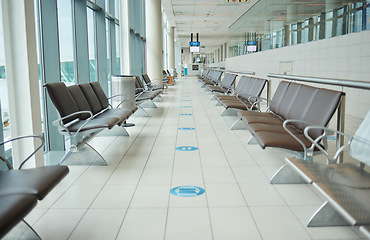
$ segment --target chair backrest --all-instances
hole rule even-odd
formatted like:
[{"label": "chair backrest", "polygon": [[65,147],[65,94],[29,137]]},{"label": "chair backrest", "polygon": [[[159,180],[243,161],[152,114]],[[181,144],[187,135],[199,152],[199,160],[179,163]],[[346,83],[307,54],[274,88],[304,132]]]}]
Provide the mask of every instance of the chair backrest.
[{"label": "chair backrest", "polygon": [[89,83],[85,83],[83,84],[79,84],[79,88],[80,87],[92,110],[93,114],[97,114],[98,113],[104,109],[101,104],[92,87]]},{"label": "chair backrest", "polygon": [[[59,82],[55,83],[51,83],[43,85],[46,87],[46,88],[50,98],[52,101],[58,112],[61,117],[64,117],[68,115],[79,111],[79,109],[74,99],[64,83],[62,82]],[[75,115],[75,116],[70,117],[63,120],[64,124],[68,123],[80,117],[79,115]]]},{"label": "chair backrest", "polygon": [[294,102],[294,100],[296,97],[302,85],[294,83],[290,83],[278,107],[278,111],[276,113],[282,117],[282,118],[287,119],[289,111]]},{"label": "chair backrest", "polygon": [[248,86],[250,83],[250,77],[244,76],[242,76],[239,81],[235,89],[235,94],[242,94],[244,90],[244,89],[248,88]]},{"label": "chair backrest", "polygon": [[96,82],[90,82],[90,84],[92,87],[92,88],[96,95],[99,100],[102,107],[103,108],[107,108],[111,105],[109,105],[109,101],[106,95],[99,82],[95,81]]},{"label": "chair backrest", "polygon": [[211,79],[211,81],[214,81],[212,82],[217,83],[220,79],[223,72],[219,71],[214,71],[213,75]]},{"label": "chair backrest", "polygon": [[290,82],[285,81],[281,81],[278,86],[271,100],[270,106],[270,110],[275,113],[279,112],[278,111],[278,108],[284,96],[284,95],[290,84]]},{"label": "chair backrest", "polygon": [[[142,77],[146,85],[147,84],[151,84],[151,81],[149,77],[145,72],[143,75],[142,73]],[[165,71],[164,69],[163,71]]]},{"label": "chair backrest", "polygon": [[[261,94],[267,82],[267,80],[265,79],[259,79],[255,78],[254,80],[255,82],[251,90],[250,89],[250,93],[249,95],[253,97],[259,97]],[[256,98],[255,101],[257,100]],[[253,100],[252,98],[251,100]]]},{"label": "chair backrest", "polygon": [[[316,95],[319,90],[318,88],[311,87],[306,85],[302,85],[296,97],[293,102],[293,104],[290,109],[287,118],[289,119],[304,120],[304,118]],[[301,123],[297,123],[295,122],[291,124],[297,128],[303,130],[302,127],[305,126]]]},{"label": "chair backrest", "polygon": [[222,86],[220,87],[230,88],[234,83],[236,79],[237,75],[233,74],[226,73],[224,76],[224,77],[220,84]]},{"label": "chair backrest", "polygon": [[[88,111],[92,112],[92,110],[88,101],[84,95],[79,85],[71,85],[73,86],[68,86],[67,88],[70,93],[75,101],[78,107],[79,111]],[[91,116],[89,115],[91,114],[81,114],[80,117],[81,119],[85,119]]]},{"label": "chair backrest", "polygon": [[370,134],[370,111],[369,111],[356,132],[350,144],[349,151],[349,155],[361,162],[369,166],[370,166]]},{"label": "chair backrest", "polygon": [[144,91],[144,89],[145,89],[141,79],[140,80],[140,76],[135,76],[135,95],[139,93]]},{"label": "chair backrest", "polygon": [[[314,98],[304,116],[305,121],[312,123],[315,125],[324,127],[327,126],[330,120],[341,102],[342,97],[345,93],[332,90],[320,88],[317,92]],[[315,139],[322,134],[322,130],[313,130],[309,132],[309,135]],[[303,124],[303,129],[305,126]]]}]

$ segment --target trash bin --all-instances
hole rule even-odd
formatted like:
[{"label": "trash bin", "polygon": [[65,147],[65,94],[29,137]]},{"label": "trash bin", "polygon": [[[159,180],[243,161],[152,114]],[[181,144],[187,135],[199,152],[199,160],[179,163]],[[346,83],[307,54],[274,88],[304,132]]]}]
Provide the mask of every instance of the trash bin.
[{"label": "trash bin", "polygon": [[134,76],[126,75],[116,75],[112,76],[112,96],[117,96],[112,99],[112,103],[113,107],[119,107],[118,104],[122,103],[121,104],[120,106],[131,108],[135,106],[136,106],[135,95],[135,80]]},{"label": "trash bin", "polygon": [[[136,106],[135,95],[135,77],[130,75],[113,75],[112,78],[112,96],[117,96],[112,98],[112,106],[115,107],[125,107],[132,108]],[[126,123],[126,122],[121,126],[128,127],[133,126],[136,124],[130,123]]]}]

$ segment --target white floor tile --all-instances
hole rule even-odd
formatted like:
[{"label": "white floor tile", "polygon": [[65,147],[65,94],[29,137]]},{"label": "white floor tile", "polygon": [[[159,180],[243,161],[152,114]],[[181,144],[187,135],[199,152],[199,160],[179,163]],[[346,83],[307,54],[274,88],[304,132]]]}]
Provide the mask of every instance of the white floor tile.
[{"label": "white floor tile", "polygon": [[136,185],[115,185],[109,184],[111,185],[105,185],[98,195],[97,196],[93,203],[92,202],[91,208],[110,209],[124,209],[128,208],[133,196],[135,191]]},{"label": "white floor tile", "polygon": [[211,225],[209,217],[209,211],[205,208],[170,208],[168,214],[167,225],[165,239],[172,240],[179,239],[190,240],[188,239],[197,240],[205,240],[212,239]]},{"label": "white floor tile", "polygon": [[52,208],[76,209],[78,208],[81,209],[85,209],[89,208],[91,204],[94,200],[97,195],[100,191],[102,189],[103,185],[74,185],[66,191],[52,206]]},{"label": "white floor tile", "polygon": [[141,168],[117,168],[112,174],[107,183],[110,184],[136,184],[138,183],[140,178],[143,171],[143,169]]},{"label": "white floor tile", "polygon": [[170,192],[170,186],[169,184],[163,185],[144,185],[140,184],[137,188],[131,203],[130,208],[166,208],[168,205],[169,198]]},{"label": "white floor tile", "polygon": [[117,239],[132,240],[157,240],[164,238],[166,222],[167,208],[159,208],[155,209],[149,208],[151,209],[129,209],[123,223],[118,235]]},{"label": "white floor tile", "polygon": [[255,240],[262,239],[257,227],[251,214],[247,207],[234,207],[232,208],[210,208],[210,212],[212,225],[212,229],[214,234],[214,240],[240,240],[251,239]]},{"label": "white floor tile", "polygon": [[142,176],[140,180],[140,184],[159,184],[157,185],[165,184],[169,184],[171,179],[172,173],[172,168],[146,168],[144,171]]},{"label": "white floor tile", "polygon": [[236,183],[236,180],[233,174],[233,173],[229,167],[203,167],[203,172],[206,185],[207,184],[228,183]]},{"label": "white floor tile", "polygon": [[87,209],[49,209],[42,217],[33,227],[43,240],[44,239],[62,240],[67,239],[75,228],[83,216]]},{"label": "white floor tile", "polygon": [[267,178],[260,168],[261,167],[255,166],[246,166],[248,167],[242,166],[235,166],[237,167],[232,167],[232,169],[234,173],[238,183],[264,183],[268,182],[268,179]]},{"label": "white floor tile", "polygon": [[202,182],[203,182],[203,176],[202,171],[200,167],[183,167],[181,168],[176,168],[173,170],[172,183],[172,184],[183,185],[192,185],[193,183]]},{"label": "white floor tile", "polygon": [[119,230],[125,214],[127,209],[120,210],[112,209],[89,209],[79,223],[69,239],[74,240],[88,239],[91,240],[111,239],[115,239]]},{"label": "white floor tile", "polygon": [[274,186],[285,201],[288,205],[318,205],[324,202],[312,191],[308,187],[306,184],[275,184]]},{"label": "white floor tile", "polygon": [[256,183],[240,184],[241,189],[248,205],[249,206],[282,206],[286,205],[286,204],[274,187],[274,186],[270,184],[267,182],[263,183]]},{"label": "white floor tile", "polygon": [[250,207],[253,217],[262,236],[263,240],[286,240],[290,239],[295,240],[306,239],[310,239],[310,237],[307,233],[304,228],[297,220],[288,207],[282,206],[277,206],[273,207]]},{"label": "white floor tile", "polygon": [[206,184],[206,191],[209,207],[241,207],[246,206],[246,203],[243,197],[243,195],[238,185],[236,184]]}]

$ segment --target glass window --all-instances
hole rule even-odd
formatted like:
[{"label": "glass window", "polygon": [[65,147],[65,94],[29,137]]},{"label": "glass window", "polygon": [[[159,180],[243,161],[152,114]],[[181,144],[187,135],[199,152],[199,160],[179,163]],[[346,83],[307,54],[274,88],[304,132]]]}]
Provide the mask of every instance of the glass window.
[{"label": "glass window", "polygon": [[96,67],[95,48],[96,44],[95,43],[95,13],[92,9],[88,8],[87,9],[87,14],[88,40],[89,60],[90,80],[91,82],[96,81],[97,81],[97,71]]},{"label": "glass window", "polygon": [[64,82],[75,83],[75,73],[74,52],[74,48],[72,20],[72,0],[58,0],[57,3],[58,13],[58,17],[59,45],[60,59],[61,81]]},{"label": "glass window", "polygon": [[110,1],[114,1],[114,6],[115,14],[115,18],[119,19],[119,0],[112,0]]},{"label": "glass window", "polygon": [[[5,54],[4,37],[2,17],[2,6],[0,3],[0,106],[1,108],[0,117],[2,121],[1,123],[2,125],[0,128],[1,133],[0,134],[0,142],[10,139],[11,135],[10,134],[9,109],[8,91],[5,67]],[[9,155],[11,154],[9,150],[11,149],[11,144],[8,144],[4,147],[0,147],[0,154],[5,156],[5,151],[8,151]]]},{"label": "glass window", "polygon": [[120,63],[120,32],[119,25],[115,25],[116,42],[116,74],[121,74]]},{"label": "glass window", "polygon": [[110,13],[110,11],[109,4],[110,0],[105,0],[105,11],[109,13]]},{"label": "glass window", "polygon": [[110,26],[110,20],[106,19],[106,40],[107,46],[106,44],[107,56],[107,63],[108,81],[109,95],[111,95],[111,49]]}]

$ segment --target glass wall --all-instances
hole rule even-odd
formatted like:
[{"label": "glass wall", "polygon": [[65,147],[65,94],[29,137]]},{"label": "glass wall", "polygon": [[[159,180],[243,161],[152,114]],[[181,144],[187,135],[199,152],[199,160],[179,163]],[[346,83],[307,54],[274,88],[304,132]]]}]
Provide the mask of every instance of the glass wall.
[{"label": "glass wall", "polygon": [[64,24],[58,24],[59,49],[60,55],[60,62],[61,80],[62,82],[75,83],[75,71],[74,50],[73,35],[72,12],[72,0],[57,0],[58,16],[58,22],[62,23]]},{"label": "glass wall", "polygon": [[129,11],[130,33],[130,48],[131,74],[136,75],[140,75],[146,72],[145,65],[144,66],[145,58],[145,16],[145,0],[129,0]]},{"label": "glass wall", "polygon": [[95,53],[96,55],[95,47],[96,49],[95,31],[96,27],[95,20],[95,14],[93,10],[91,8],[87,7],[87,17],[88,43],[89,67],[90,77],[90,81],[92,82],[97,80],[96,58]]},{"label": "glass wall", "polygon": [[[39,27],[37,36],[40,41],[39,46],[46,46],[43,41],[47,41],[48,46],[56,46],[48,49],[39,49],[39,55],[43,56],[41,64],[39,64],[40,74],[40,84],[62,81],[71,84],[79,82],[94,81],[99,81],[106,92],[109,96],[110,81],[111,75],[120,72],[120,62],[119,33],[118,0],[97,0],[93,1],[69,0],[58,0],[54,3],[49,0],[35,0],[35,8],[40,10],[39,5],[42,4],[42,11],[35,11],[36,26]],[[46,145],[47,147],[46,151],[63,151],[66,145],[65,140],[58,132],[55,126],[52,126],[52,122],[58,117],[55,113],[55,110],[47,95],[41,86],[41,102],[45,117],[44,122],[43,131],[47,141]],[[60,73],[51,76],[45,68],[45,61],[48,61],[46,66],[53,66],[53,69],[60,69]],[[1,51],[0,49],[0,75],[1,73]],[[57,36],[55,39],[49,36]],[[51,18],[55,17],[55,21]]]},{"label": "glass wall", "polygon": [[253,53],[256,51],[248,51],[248,44],[253,43],[257,46],[257,51],[262,51],[292,45],[358,32],[370,29],[370,21],[369,0],[365,1],[338,1],[330,5],[324,4],[318,0],[314,0],[307,2],[303,2],[289,1],[285,4],[274,4],[273,0],[260,0],[247,12],[229,28],[229,49],[230,57]]},{"label": "glass wall", "polygon": [[[4,37],[2,17],[2,4],[0,4],[0,109],[1,107],[0,116],[1,121],[0,130],[0,142],[10,139],[10,129],[9,112],[9,108],[8,89],[5,68],[5,58]],[[0,146],[0,154],[8,158],[10,156],[10,152],[11,144],[8,144],[4,146]],[[4,167],[3,164],[0,164],[0,169],[5,169],[5,165]],[[4,155],[6,150],[8,154]]]}]

